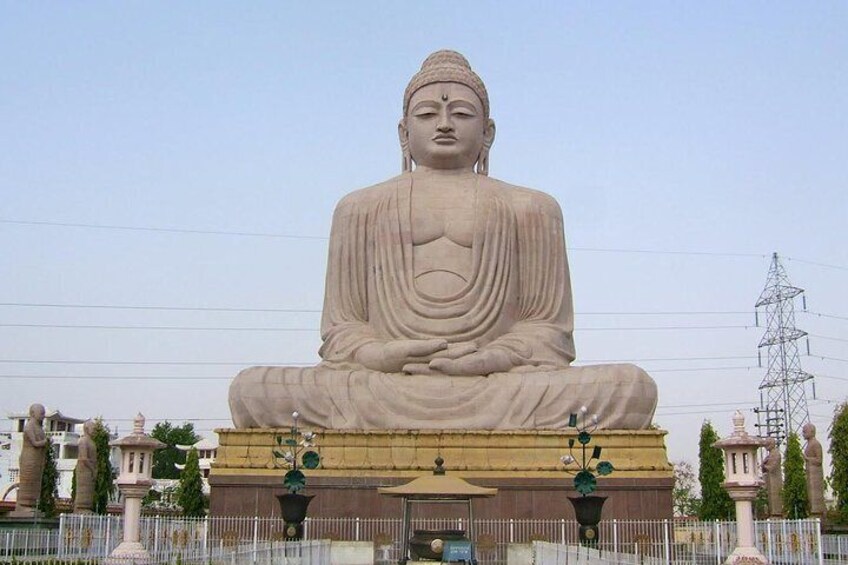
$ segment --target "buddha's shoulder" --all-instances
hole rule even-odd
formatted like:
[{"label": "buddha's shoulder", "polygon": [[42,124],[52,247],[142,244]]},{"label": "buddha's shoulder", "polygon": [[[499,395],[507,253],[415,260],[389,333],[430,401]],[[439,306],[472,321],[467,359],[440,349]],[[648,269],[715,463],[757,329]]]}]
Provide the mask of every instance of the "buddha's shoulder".
[{"label": "buddha's shoulder", "polygon": [[542,191],[509,183],[489,177],[485,177],[484,185],[494,191],[502,198],[506,200],[517,210],[541,210],[545,212],[557,215],[561,215],[561,210],[558,202],[554,197]]},{"label": "buddha's shoulder", "polygon": [[387,197],[396,191],[398,183],[403,177],[403,175],[399,175],[374,185],[359,189],[347,194],[340,200],[336,206],[337,210],[353,208],[361,206],[368,206]]}]

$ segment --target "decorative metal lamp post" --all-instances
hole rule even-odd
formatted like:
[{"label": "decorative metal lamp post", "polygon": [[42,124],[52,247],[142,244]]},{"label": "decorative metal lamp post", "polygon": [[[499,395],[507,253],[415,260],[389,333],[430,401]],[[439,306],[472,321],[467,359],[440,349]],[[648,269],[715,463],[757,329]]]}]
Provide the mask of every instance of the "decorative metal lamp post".
[{"label": "decorative metal lamp post", "polygon": [[737,546],[724,564],[768,564],[767,560],[754,545],[754,532],[752,503],[763,483],[758,474],[760,466],[757,460],[758,449],[767,443],[766,439],[749,435],[745,429],[744,415],[738,409],[733,416],[734,429],[731,435],[714,443],[713,446],[720,448],[725,452],[725,473],[726,479],[723,485],[735,503],[737,527]]},{"label": "decorative metal lamp post", "polygon": [[[299,493],[306,487],[306,478],[300,468],[315,469],[320,465],[320,455],[310,448],[314,447],[315,433],[310,431],[302,432],[298,426],[299,412],[292,412],[293,424],[287,437],[280,435],[275,436],[278,449],[272,450],[275,466],[282,464],[290,469],[284,475],[283,486],[290,492],[277,496],[285,524],[285,538],[288,542],[303,539],[303,523],[306,517],[308,506],[314,495],[306,495]],[[287,449],[283,453],[280,449]]]},{"label": "decorative metal lamp post", "polygon": [[124,497],[124,510],[123,541],[115,548],[106,561],[107,565],[131,562],[138,564],[149,562],[152,558],[140,542],[139,527],[142,499],[148,492],[153,483],[152,479],[153,451],[166,445],[144,433],[145,418],[139,413],[134,420],[133,433],[123,438],[110,442],[110,446],[119,447],[121,452],[121,464],[117,484],[121,493]]},{"label": "decorative metal lamp post", "polygon": [[[574,508],[577,521],[580,525],[579,536],[581,544],[592,547],[597,546],[599,533],[598,525],[601,518],[602,508],[607,497],[590,494],[596,490],[597,482],[595,474],[607,475],[613,472],[613,465],[608,461],[599,461],[602,450],[601,446],[594,446],[590,455],[586,454],[591,438],[591,433],[597,428],[598,418],[597,414],[592,416],[589,424],[585,423],[587,408],[582,405],[579,414],[571,413],[568,426],[578,430],[577,441],[580,445],[580,468],[576,473],[574,479],[574,486],[581,496],[568,497]],[[568,438],[569,454],[561,457],[561,462],[567,466],[578,461],[574,456],[575,438]],[[595,460],[599,460],[593,470],[591,462]]]}]

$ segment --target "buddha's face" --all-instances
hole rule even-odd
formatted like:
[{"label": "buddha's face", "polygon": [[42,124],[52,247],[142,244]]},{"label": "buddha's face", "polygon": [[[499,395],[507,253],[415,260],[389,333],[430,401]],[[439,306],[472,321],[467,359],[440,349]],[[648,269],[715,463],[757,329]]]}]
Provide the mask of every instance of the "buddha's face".
[{"label": "buddha's face", "polygon": [[43,405],[37,404],[33,404],[30,409],[30,415],[36,422],[40,423],[44,420],[45,416],[45,409]]},{"label": "buddha's face", "polygon": [[486,118],[481,101],[472,89],[462,84],[447,82],[426,85],[415,92],[410,100],[408,113],[399,125],[402,144],[406,140],[412,158],[417,165],[437,169],[454,169],[473,168],[484,146],[490,146],[494,137],[494,122]]}]

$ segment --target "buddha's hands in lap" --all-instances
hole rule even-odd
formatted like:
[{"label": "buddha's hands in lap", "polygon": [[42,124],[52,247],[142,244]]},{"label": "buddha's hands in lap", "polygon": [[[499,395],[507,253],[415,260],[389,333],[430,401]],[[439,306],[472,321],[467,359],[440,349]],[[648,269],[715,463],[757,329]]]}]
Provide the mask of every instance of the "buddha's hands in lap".
[{"label": "buddha's hands in lap", "polygon": [[372,342],[364,345],[358,349],[355,355],[355,360],[366,368],[377,371],[391,373],[405,371],[406,366],[412,364],[427,364],[434,354],[448,351],[449,347],[448,342],[443,339],[426,339],[424,340],[399,340]]},{"label": "buddha's hands in lap", "polygon": [[475,353],[478,349],[476,342],[458,342],[449,344],[445,349],[435,352],[427,358],[405,364],[402,369],[403,373],[414,374],[444,374],[432,367],[432,360],[454,360]]},{"label": "buddha's hands in lap", "polygon": [[434,372],[448,375],[467,376],[486,376],[493,373],[506,372],[517,366],[521,365],[524,361],[520,356],[506,349],[493,348],[479,350],[454,359],[443,358],[433,359],[429,364],[430,372]]}]

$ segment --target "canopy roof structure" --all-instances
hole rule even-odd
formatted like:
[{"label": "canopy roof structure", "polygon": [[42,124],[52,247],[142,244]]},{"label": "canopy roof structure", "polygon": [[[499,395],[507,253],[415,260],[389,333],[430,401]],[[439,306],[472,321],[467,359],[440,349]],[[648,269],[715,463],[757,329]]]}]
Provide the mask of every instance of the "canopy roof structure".
[{"label": "canopy roof structure", "polygon": [[458,477],[446,475],[427,475],[415,479],[408,483],[392,487],[386,487],[378,488],[378,492],[383,495],[406,498],[412,500],[453,500],[460,501],[474,498],[491,497],[497,495],[497,489],[475,486]]},{"label": "canopy roof structure", "polygon": [[458,477],[445,475],[442,456],[438,456],[435,461],[436,465],[432,475],[421,476],[405,484],[392,487],[382,487],[377,489],[379,494],[402,498],[403,515],[402,519],[403,529],[402,538],[403,542],[401,564],[408,563],[410,556],[410,525],[412,514],[412,506],[416,504],[454,504],[458,503],[466,505],[468,513],[468,531],[473,531],[474,520],[472,502],[474,498],[494,497],[498,492],[496,488],[486,488],[473,485]]}]

